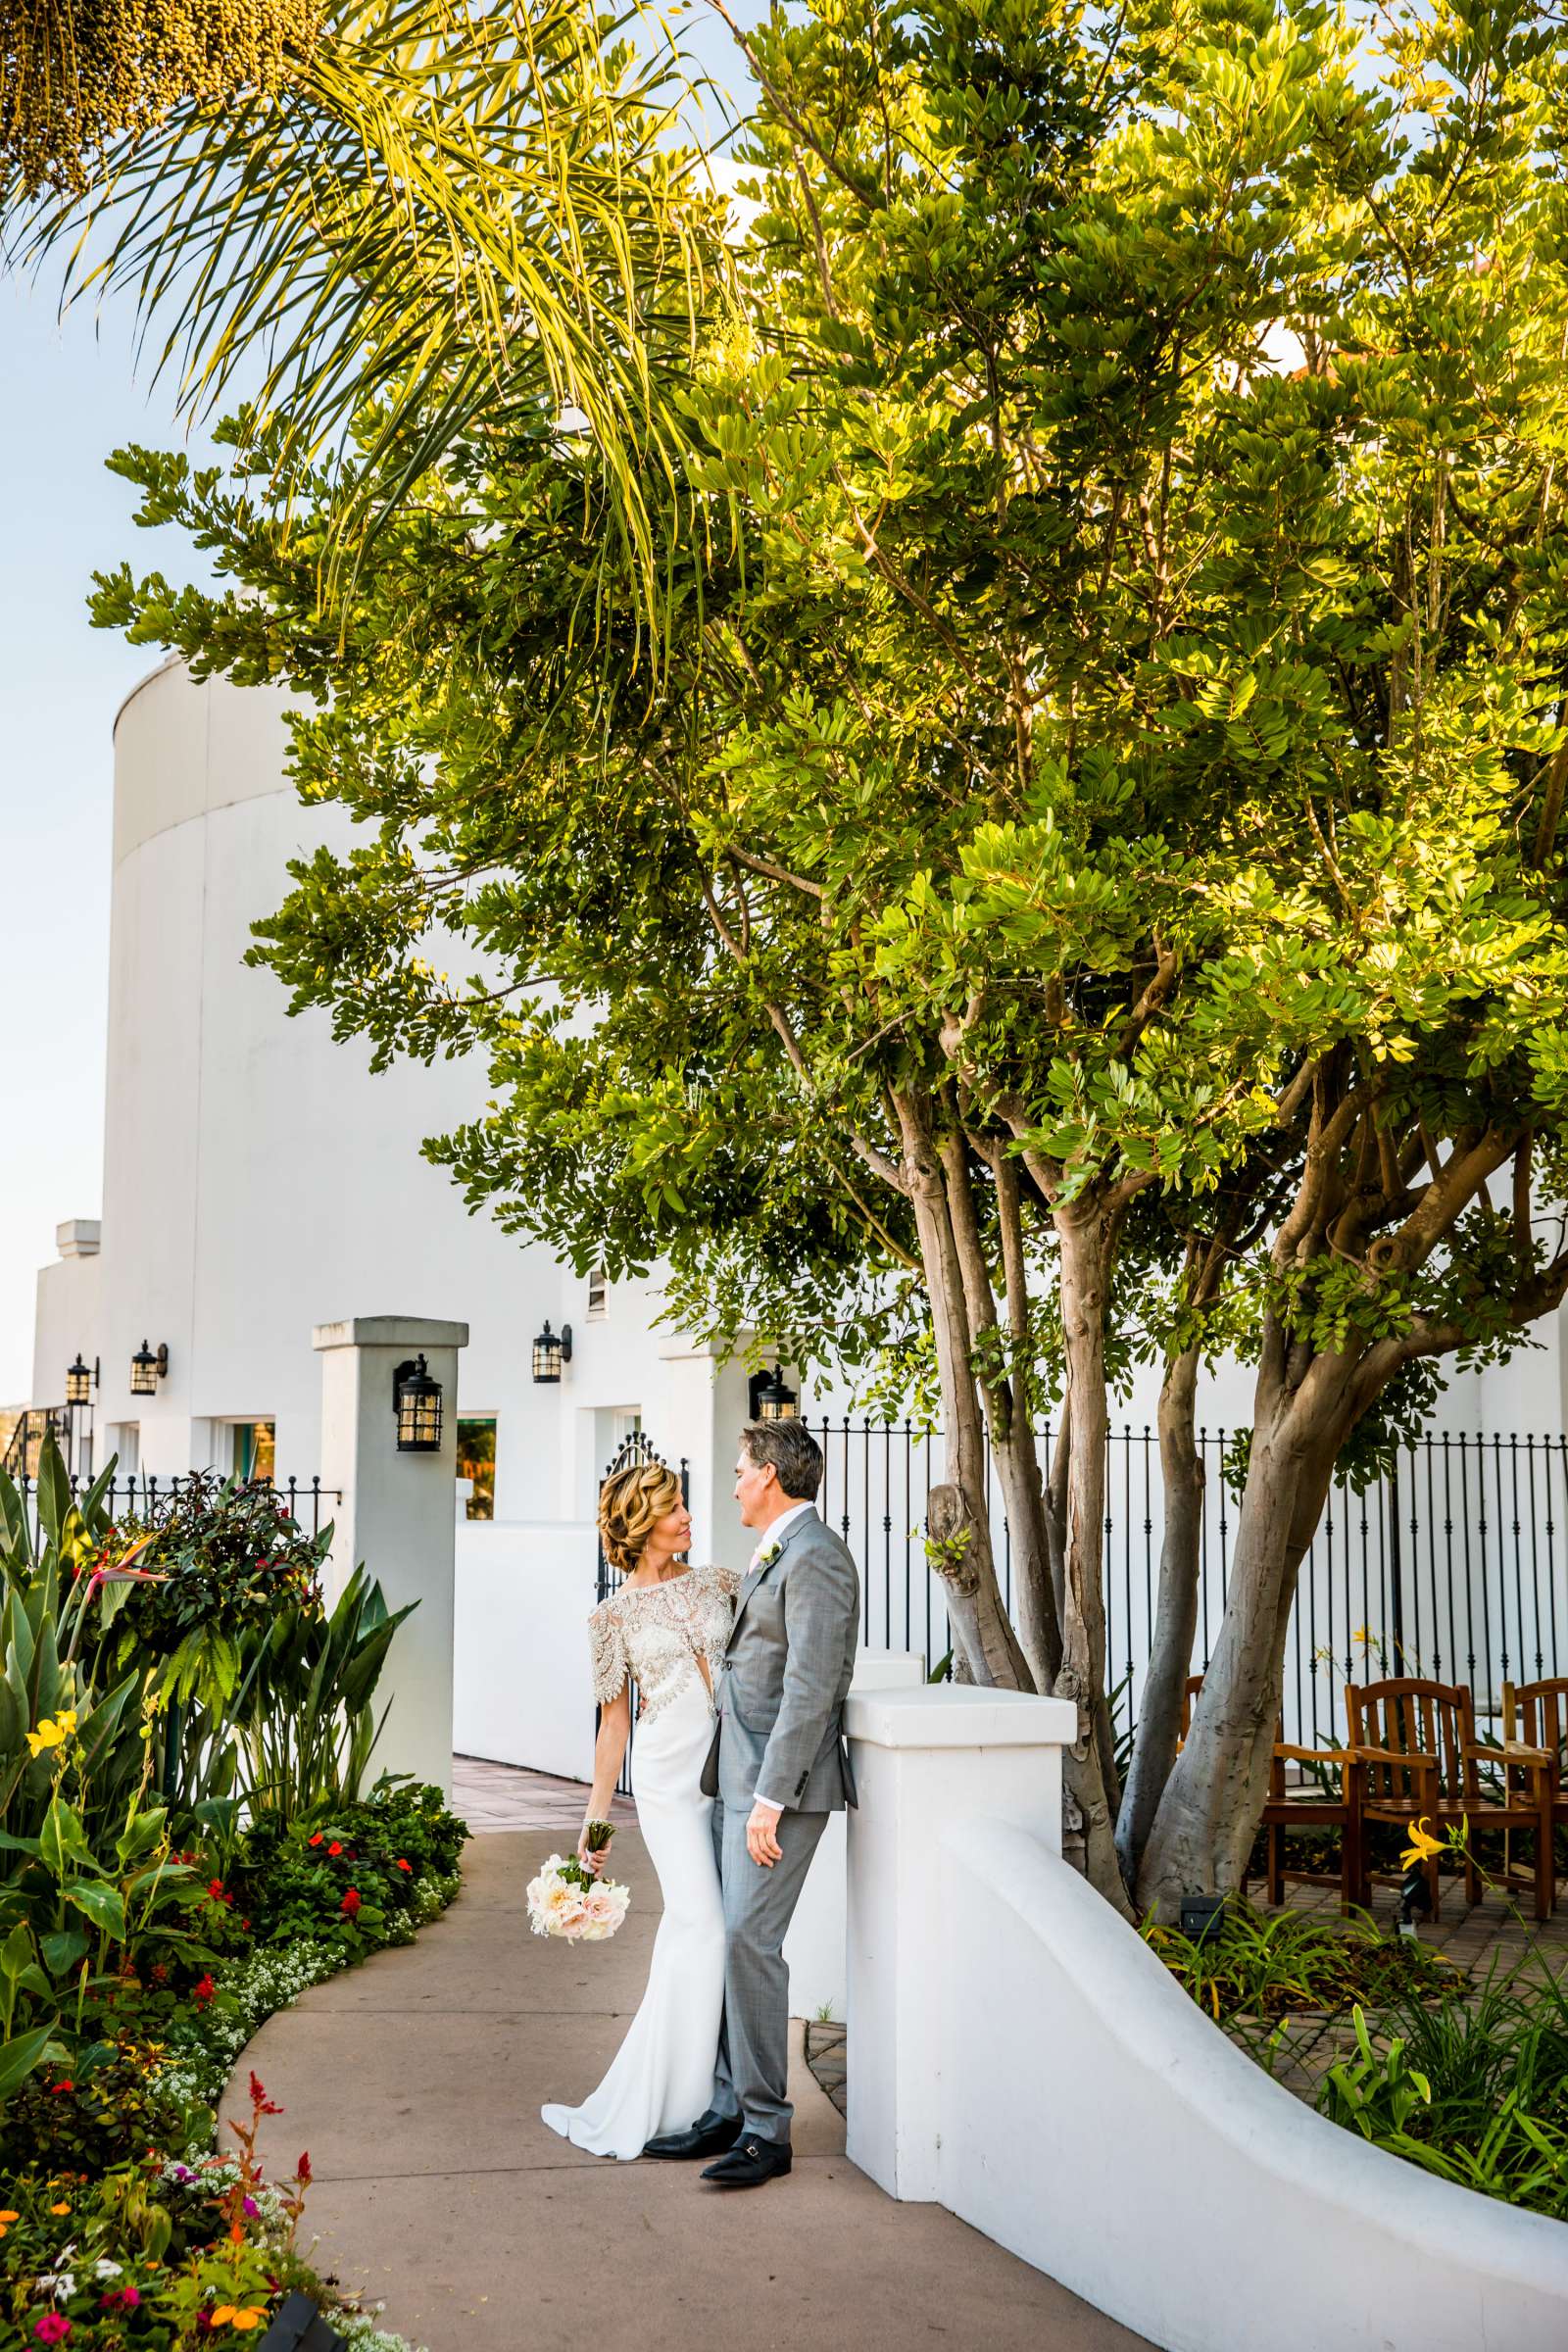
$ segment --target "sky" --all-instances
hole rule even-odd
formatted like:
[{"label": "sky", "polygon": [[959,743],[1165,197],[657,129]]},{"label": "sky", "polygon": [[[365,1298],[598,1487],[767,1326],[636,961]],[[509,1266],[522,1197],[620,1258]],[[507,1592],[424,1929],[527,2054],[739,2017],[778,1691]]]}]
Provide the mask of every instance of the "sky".
[{"label": "sky", "polygon": [[[130,442],[186,449],[196,463],[212,454],[206,440],[177,421],[172,379],[158,380],[146,355],[138,367],[130,301],[83,302],[58,318],[59,270],[33,285],[0,271],[0,1407],[30,1400],[35,1271],[54,1258],[57,1223],[100,1214],[112,800],[112,724],[121,702],[163,654],[91,625],[86,608],[93,574],[128,560],[137,572],[160,568],[174,582],[210,577],[206,561],[174,528],[137,529],[134,490],[105,468],[110,453]],[[727,33],[699,8],[686,34],[696,65],[731,88],[744,85]],[[755,23],[765,0],[744,0],[739,19]],[[720,117],[709,115],[709,136],[721,132]]]},{"label": "sky", "polygon": [[107,991],[113,719],[122,699],[163,656],[90,624],[86,605],[93,573],[124,560],[185,579],[204,576],[203,562],[173,529],[135,529],[135,491],[104,467],[109,452],[130,441],[206,452],[174,419],[173,384],[151,385],[151,366],[136,368],[128,303],[58,317],[58,282],[33,285],[0,274],[0,1407],[29,1397],[35,1270],[54,1257],[57,1222],[99,1213]]}]

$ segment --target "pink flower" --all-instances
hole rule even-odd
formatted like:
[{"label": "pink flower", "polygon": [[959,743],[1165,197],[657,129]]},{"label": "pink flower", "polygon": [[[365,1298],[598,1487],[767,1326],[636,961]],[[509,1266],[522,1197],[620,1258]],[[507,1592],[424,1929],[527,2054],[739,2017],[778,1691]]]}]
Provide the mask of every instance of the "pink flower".
[{"label": "pink flower", "polygon": [[35,2340],[47,2345],[61,2344],[73,2334],[73,2322],[59,2314],[50,2314],[37,2322],[34,2328]]}]

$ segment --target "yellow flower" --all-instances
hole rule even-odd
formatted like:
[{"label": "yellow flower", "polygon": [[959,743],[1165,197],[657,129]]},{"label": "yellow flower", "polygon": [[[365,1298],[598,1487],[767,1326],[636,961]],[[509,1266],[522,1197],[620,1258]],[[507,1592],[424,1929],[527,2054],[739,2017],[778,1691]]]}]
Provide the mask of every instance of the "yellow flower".
[{"label": "yellow flower", "polygon": [[66,1710],[56,1718],[42,1720],[36,1730],[25,1735],[31,1757],[35,1758],[44,1750],[63,1746],[75,1728],[75,1711]]},{"label": "yellow flower", "polygon": [[1429,1828],[1429,1817],[1421,1817],[1413,1827],[1410,1845],[1403,1850],[1400,1857],[1401,1868],[1406,1870],[1446,1851],[1445,1841],[1431,1835]]}]

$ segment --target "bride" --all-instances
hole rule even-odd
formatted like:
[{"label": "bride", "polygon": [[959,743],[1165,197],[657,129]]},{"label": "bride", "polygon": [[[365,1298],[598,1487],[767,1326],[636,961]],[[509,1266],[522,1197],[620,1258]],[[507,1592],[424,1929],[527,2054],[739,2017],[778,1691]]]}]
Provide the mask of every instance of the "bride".
[{"label": "bride", "polygon": [[544,2106],[542,2121],[573,2144],[594,2154],[635,2159],[651,2138],[684,2126],[709,2107],[724,1989],[725,1932],[709,1799],[698,1782],[711,1740],[713,1689],[730,1632],[740,1578],[727,1568],[678,1566],[693,1527],[676,1476],[662,1463],[647,1460],[611,1475],[601,1491],[598,1521],[607,1557],[625,1580],[589,1617],[594,1690],[602,1712],[580,1856],[590,1868],[601,1868],[608,1855],[588,1856],[585,1840],[588,1820],[607,1819],[631,1729],[629,1685],[635,1680],[641,1699],[636,1750],[638,1824],[658,1875],[663,1905],[644,1999],[606,2077],[581,2107]]}]

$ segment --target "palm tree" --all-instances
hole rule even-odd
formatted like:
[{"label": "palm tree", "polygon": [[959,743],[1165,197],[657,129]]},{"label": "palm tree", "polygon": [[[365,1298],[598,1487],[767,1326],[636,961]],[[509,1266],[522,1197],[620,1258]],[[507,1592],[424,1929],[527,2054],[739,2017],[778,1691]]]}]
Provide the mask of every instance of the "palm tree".
[{"label": "palm tree", "polygon": [[662,449],[663,395],[650,348],[677,313],[695,318],[703,276],[721,253],[712,211],[670,130],[684,86],[667,32],[637,15],[634,43],[579,0],[0,0],[0,258],[33,270],[63,255],[65,300],[91,290],[129,293],[159,368],[176,369],[180,409],[201,416],[237,385],[274,426],[268,443],[290,466],[360,437],[341,533],[371,528],[456,439],[522,403],[579,413],[605,455],[616,524],[630,538],[650,603],[658,568],[637,471]]}]

